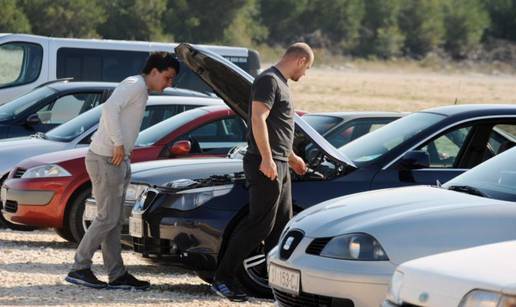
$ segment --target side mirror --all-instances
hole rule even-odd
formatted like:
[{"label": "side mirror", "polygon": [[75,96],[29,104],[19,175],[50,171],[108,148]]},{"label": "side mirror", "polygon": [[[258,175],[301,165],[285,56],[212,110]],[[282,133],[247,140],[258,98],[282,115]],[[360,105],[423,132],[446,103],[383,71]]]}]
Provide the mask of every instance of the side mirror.
[{"label": "side mirror", "polygon": [[413,150],[405,153],[402,158],[398,162],[398,168],[401,170],[408,170],[426,168],[430,167],[430,161],[428,153],[424,151],[420,150]]},{"label": "side mirror", "polygon": [[26,124],[29,126],[34,126],[40,124],[41,124],[41,120],[38,115],[39,114],[32,114],[28,116],[26,120]]},{"label": "side mirror", "polygon": [[178,141],[176,142],[170,147],[169,152],[174,156],[179,156],[188,154],[191,150],[191,142],[186,140],[181,140],[183,141]]}]

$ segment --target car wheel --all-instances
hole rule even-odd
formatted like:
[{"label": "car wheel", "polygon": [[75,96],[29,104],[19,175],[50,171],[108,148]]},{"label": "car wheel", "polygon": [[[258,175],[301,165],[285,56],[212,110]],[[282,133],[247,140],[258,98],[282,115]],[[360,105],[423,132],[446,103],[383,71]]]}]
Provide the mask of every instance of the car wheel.
[{"label": "car wheel", "polygon": [[68,211],[67,222],[68,228],[73,237],[76,242],[80,242],[85,233],[85,225],[83,222],[83,215],[84,213],[86,200],[91,196],[91,187],[89,187],[84,189],[76,195],[74,199],[70,203],[70,207]]},{"label": "car wheel", "polygon": [[73,236],[68,229],[69,228],[64,227],[62,228],[54,228],[54,231],[62,238],[69,242],[76,243],[77,243],[74,238]]}]

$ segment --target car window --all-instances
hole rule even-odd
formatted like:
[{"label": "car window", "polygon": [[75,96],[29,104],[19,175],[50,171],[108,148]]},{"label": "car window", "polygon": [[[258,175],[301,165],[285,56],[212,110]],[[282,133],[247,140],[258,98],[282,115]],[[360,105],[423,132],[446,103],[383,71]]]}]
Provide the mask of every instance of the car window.
[{"label": "car window", "polygon": [[0,88],[15,86],[31,83],[37,79],[40,74],[43,56],[43,48],[39,45],[30,43],[18,42],[12,42],[0,45]]},{"label": "car window", "polygon": [[472,125],[467,127],[459,128],[448,132],[436,138],[420,147],[419,149],[426,152],[429,156],[431,168],[451,168],[455,167],[460,150],[464,146],[466,139],[472,128]]},{"label": "car window", "polygon": [[63,96],[48,104],[36,112],[42,124],[62,124],[76,117],[82,113],[93,108],[101,103],[102,94],[98,92],[96,93],[77,93]]},{"label": "car window", "polygon": [[327,115],[311,115],[307,114],[301,117],[320,134],[323,135],[338,124],[342,122],[344,120],[340,117]]},{"label": "car window", "polygon": [[324,136],[333,147],[339,148],[353,140],[358,138],[385,125],[392,121],[396,118],[380,119],[376,119],[360,119],[351,121],[347,123],[341,125],[328,132],[328,134]]},{"label": "car window", "polygon": [[34,90],[7,103],[1,106],[0,107],[0,119],[5,120],[10,119],[15,116],[27,110],[32,107],[36,104],[56,93],[56,91],[49,87],[45,86]]},{"label": "car window", "polygon": [[206,153],[221,154],[226,153],[233,147],[245,142],[247,129],[243,122],[239,117],[233,116],[233,117],[217,120],[201,126],[179,137],[178,139],[190,140],[192,143],[192,153]]},{"label": "car window", "polygon": [[162,106],[151,106],[146,108],[140,131],[142,131],[156,124],[174,116],[184,111],[183,105],[164,105]]},{"label": "car window", "polygon": [[99,106],[94,108],[59,126],[49,131],[45,134],[48,139],[56,141],[65,142],[70,142],[94,126],[98,124],[101,116],[102,108],[103,107]]},{"label": "car window", "polygon": [[486,148],[484,160],[486,160],[511,148],[516,145],[516,124],[499,124],[494,126],[489,136],[489,139],[487,143]]}]

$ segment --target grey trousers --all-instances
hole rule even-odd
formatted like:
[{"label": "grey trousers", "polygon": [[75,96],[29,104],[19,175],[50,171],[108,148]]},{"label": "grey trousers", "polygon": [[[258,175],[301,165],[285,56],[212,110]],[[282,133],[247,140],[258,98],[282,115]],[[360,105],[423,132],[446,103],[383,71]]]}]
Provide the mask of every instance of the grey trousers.
[{"label": "grey trousers", "polygon": [[121,276],[126,272],[121,254],[121,246],[120,235],[123,221],[122,212],[125,199],[125,193],[131,177],[131,173],[129,160],[125,160],[118,166],[114,166],[111,162],[111,157],[100,156],[88,150],[85,161],[87,171],[92,183],[92,192],[96,200],[97,208],[97,215],[82,239],[79,245],[74,258],[75,261],[72,270],[78,270],[91,268],[92,262],[92,258],[100,244],[105,268],[108,274],[110,282]]}]

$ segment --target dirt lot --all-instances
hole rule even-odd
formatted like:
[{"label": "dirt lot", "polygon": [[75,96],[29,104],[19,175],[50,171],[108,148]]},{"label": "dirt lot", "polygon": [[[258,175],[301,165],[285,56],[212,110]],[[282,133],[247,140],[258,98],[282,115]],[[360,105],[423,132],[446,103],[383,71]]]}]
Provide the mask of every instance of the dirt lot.
[{"label": "dirt lot", "polygon": [[[211,294],[208,285],[191,273],[174,268],[155,266],[144,261],[135,254],[125,250],[123,256],[128,269],[137,276],[150,281],[153,285],[150,291],[95,290],[68,284],[63,280],[71,265],[75,249],[73,245],[64,241],[51,231],[17,232],[0,229],[0,306],[72,306],[186,306],[273,306],[272,301],[253,299],[249,302],[244,304],[232,304]],[[95,254],[93,271],[98,272],[98,278],[106,280],[107,276],[103,272],[101,256],[99,252]]]}]

